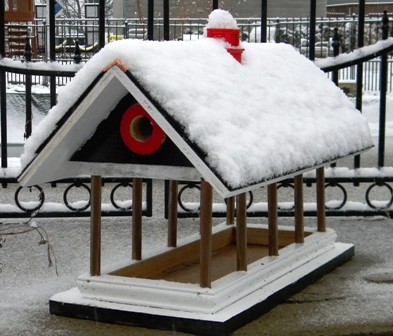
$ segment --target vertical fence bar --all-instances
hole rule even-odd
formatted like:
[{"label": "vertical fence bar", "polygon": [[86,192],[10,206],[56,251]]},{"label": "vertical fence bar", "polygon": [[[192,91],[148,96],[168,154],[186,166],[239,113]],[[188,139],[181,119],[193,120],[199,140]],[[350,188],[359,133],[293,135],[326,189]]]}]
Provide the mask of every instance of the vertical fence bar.
[{"label": "vertical fence bar", "polygon": [[[55,39],[55,2],[54,0],[50,0],[49,3],[49,58],[52,63],[56,60]],[[50,77],[50,104],[52,108],[56,103],[56,76],[52,75]]]},{"label": "vertical fence bar", "polygon": [[[385,147],[385,138],[386,116],[386,103],[387,81],[387,63],[388,55],[384,53],[381,57],[380,82],[380,100],[379,123],[379,128],[378,151],[378,167],[384,167]],[[382,39],[385,40],[388,38],[389,26],[389,19],[387,14],[387,10],[384,10],[382,21]]]},{"label": "vertical fence bar", "polygon": [[267,0],[262,0],[261,3],[261,43],[266,43],[267,41]]},{"label": "vertical fence bar", "polygon": [[[364,46],[364,36],[365,14],[365,0],[359,0],[358,24],[357,48],[360,48]],[[357,69],[356,74],[356,102],[355,106],[361,113],[362,109],[363,83],[363,63],[359,63],[356,68]],[[354,158],[354,167],[355,169],[360,167],[361,156],[357,154]]]},{"label": "vertical fence bar", "polygon": [[315,52],[316,32],[316,0],[310,0],[310,28],[309,49],[309,59],[313,61],[315,60]]},{"label": "vertical fence bar", "polygon": [[[1,122],[0,126],[1,136],[1,168],[8,168],[8,160],[7,137],[7,115],[6,92],[6,74],[4,70],[0,69],[0,87],[1,117]],[[0,55],[2,58],[6,56],[5,53],[5,0],[0,0]]]},{"label": "vertical fence bar", "polygon": [[99,40],[99,49],[102,49],[105,45],[105,0],[99,0],[98,16],[99,16]]},{"label": "vertical fence bar", "polygon": [[325,167],[321,167],[316,169],[316,188],[317,196],[316,194],[317,200],[317,228],[318,232],[325,232],[326,230],[326,221],[325,198]]},{"label": "vertical fence bar", "polygon": [[147,33],[147,39],[150,40],[154,40],[154,0],[148,0],[148,14]]},{"label": "vertical fence bar", "polygon": [[[338,27],[334,27],[334,32],[332,40],[333,56],[336,57],[339,55],[339,49],[341,44],[340,40],[340,36],[338,32]],[[339,70],[334,70],[332,73],[332,79],[333,83],[337,86],[339,85]],[[336,163],[332,163],[331,166],[332,167],[336,167]]]},{"label": "vertical fence bar", "polygon": [[170,26],[169,13],[169,0],[164,0],[163,7],[163,15],[164,33],[164,39],[165,41],[169,41]]},{"label": "vertical fence bar", "polygon": [[[339,55],[340,42],[340,38],[337,27],[335,27],[334,30],[333,39],[332,37],[333,56],[336,57]],[[339,72],[338,70],[334,70],[332,73],[332,80],[336,86],[338,86],[339,80]]]},{"label": "vertical fence bar", "polygon": [[0,26],[1,24],[0,31],[0,54],[2,58],[6,56],[5,53],[5,0],[0,0]]},{"label": "vertical fence bar", "polygon": [[101,272],[101,205],[102,189],[102,180],[101,176],[91,176],[91,211],[90,244],[90,276],[99,276]]},{"label": "vertical fence bar", "polygon": [[[31,74],[26,73],[25,78],[25,132],[24,136],[26,140],[31,135],[32,131],[32,78]],[[32,56],[32,51],[29,38],[29,33],[27,33],[25,48],[25,52],[24,54],[26,63],[27,63],[31,62]]]},{"label": "vertical fence bar", "polygon": [[75,64],[80,64],[80,63],[82,59],[81,52],[79,44],[79,40],[76,40],[75,43],[74,55],[73,59]]},{"label": "vertical fence bar", "polygon": [[50,0],[49,3],[49,14],[48,12],[49,18],[49,57],[50,61],[55,61],[56,57],[55,42],[55,0]]}]

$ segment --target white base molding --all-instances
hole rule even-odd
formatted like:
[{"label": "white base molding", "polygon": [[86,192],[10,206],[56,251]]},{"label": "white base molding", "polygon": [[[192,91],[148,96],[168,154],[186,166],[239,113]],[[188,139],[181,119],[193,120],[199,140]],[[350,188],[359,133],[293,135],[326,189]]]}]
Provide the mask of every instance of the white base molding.
[{"label": "white base molding", "polygon": [[336,235],[334,231],[329,230],[324,233],[316,232],[306,237],[304,244],[291,244],[281,249],[278,257],[264,257],[248,265],[248,271],[231,273],[213,282],[211,288],[202,288],[197,284],[189,284],[160,280],[154,280],[112,275],[113,270],[99,276],[82,275],[77,281],[77,288],[54,295],[50,301],[50,312],[59,315],[87,319],[109,323],[114,323],[153,328],[173,330],[203,335],[227,335],[261,315],[330,271],[352,258],[355,249],[352,244],[335,243]]}]

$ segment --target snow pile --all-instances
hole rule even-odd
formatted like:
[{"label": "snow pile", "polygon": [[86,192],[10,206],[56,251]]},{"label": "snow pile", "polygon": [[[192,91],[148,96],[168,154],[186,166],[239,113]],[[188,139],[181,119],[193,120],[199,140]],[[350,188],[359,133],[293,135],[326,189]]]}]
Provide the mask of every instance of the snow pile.
[{"label": "snow pile", "polygon": [[47,71],[53,71],[68,72],[73,73],[79,70],[83,65],[83,63],[79,64],[63,64],[56,62],[26,62],[18,61],[8,58],[0,58],[0,63],[3,67],[7,67],[20,69],[24,70]]},{"label": "snow pile", "polygon": [[206,28],[213,28],[232,29],[238,29],[238,26],[236,21],[233,17],[228,11],[219,9],[215,9],[217,10],[212,11],[208,18],[208,22]]},{"label": "snow pile", "polygon": [[118,58],[129,67],[130,71],[167,113],[181,125],[188,140],[198,146],[209,166],[231,187],[235,188],[322,163],[373,146],[366,119],[355,108],[342,91],[335,86],[320,69],[290,46],[283,44],[253,44],[243,43],[243,64],[239,64],[226,50],[225,42],[213,39],[203,39],[192,42],[165,42],[125,40],[109,44],[91,59],[68,85],[59,92],[58,102],[27,142],[21,159],[23,167],[29,164],[39,147],[56,127],[57,123],[104,68]]}]

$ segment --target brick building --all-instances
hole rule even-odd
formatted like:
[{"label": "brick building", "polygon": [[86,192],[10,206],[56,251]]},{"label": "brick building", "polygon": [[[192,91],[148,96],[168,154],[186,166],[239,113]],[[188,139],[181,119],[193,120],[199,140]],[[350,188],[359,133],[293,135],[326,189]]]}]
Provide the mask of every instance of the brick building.
[{"label": "brick building", "polygon": [[[337,0],[327,0],[327,16],[334,16],[338,14],[343,15],[348,15],[357,14],[358,12],[359,1]],[[387,1],[369,0],[366,1],[365,10],[366,15],[381,14],[386,9],[389,13],[393,13],[393,1]]]}]

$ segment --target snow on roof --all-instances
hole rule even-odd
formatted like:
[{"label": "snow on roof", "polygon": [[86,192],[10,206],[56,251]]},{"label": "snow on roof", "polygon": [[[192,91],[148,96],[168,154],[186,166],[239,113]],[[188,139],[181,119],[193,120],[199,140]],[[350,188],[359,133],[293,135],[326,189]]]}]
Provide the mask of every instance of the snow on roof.
[{"label": "snow on roof", "polygon": [[208,22],[206,28],[214,28],[233,29],[238,29],[238,27],[237,22],[229,12],[225,10],[218,9],[211,12],[208,18]]},{"label": "snow on roof", "polygon": [[21,161],[23,167],[30,165],[41,145],[52,133],[58,122],[107,65],[118,59],[128,66],[129,70],[159,106],[181,126],[188,141],[196,145],[205,156],[204,160],[229,188],[237,188],[257,183],[325,163],[344,156],[361,151],[372,146],[370,134],[366,119],[356,110],[345,94],[332,83],[320,69],[290,46],[283,44],[252,44],[242,43],[243,52],[243,65],[236,61],[226,50],[226,42],[207,38],[190,42],[171,41],[167,42],[124,40],[109,44],[89,61],[66,87],[59,91],[58,102],[28,140]]}]

